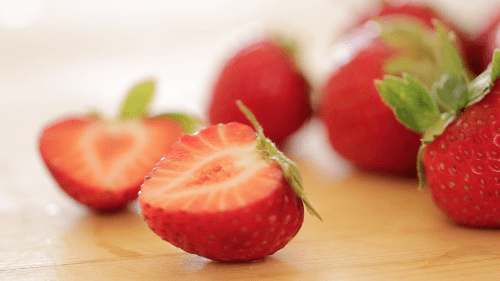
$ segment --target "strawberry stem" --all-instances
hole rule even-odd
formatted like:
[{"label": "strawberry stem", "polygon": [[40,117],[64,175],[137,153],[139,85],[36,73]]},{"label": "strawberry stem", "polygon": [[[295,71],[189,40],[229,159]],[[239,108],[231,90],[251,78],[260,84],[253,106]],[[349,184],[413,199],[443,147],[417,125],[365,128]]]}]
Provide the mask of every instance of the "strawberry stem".
[{"label": "strawberry stem", "polygon": [[258,122],[254,114],[245,106],[241,100],[237,100],[236,103],[239,108],[245,115],[253,126],[257,133],[258,139],[258,149],[264,159],[269,159],[276,162],[282,170],[284,175],[292,189],[302,200],[309,213],[315,216],[322,221],[322,219],[318,212],[314,209],[306,197],[302,184],[302,178],[296,164],[282,153],[275,145],[272,141],[265,137],[262,126]]}]

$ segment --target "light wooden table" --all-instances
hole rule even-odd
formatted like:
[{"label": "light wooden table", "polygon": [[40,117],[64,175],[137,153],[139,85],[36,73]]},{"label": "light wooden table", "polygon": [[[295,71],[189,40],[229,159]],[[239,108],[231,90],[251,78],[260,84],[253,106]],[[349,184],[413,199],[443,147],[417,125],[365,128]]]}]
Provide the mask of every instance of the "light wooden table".
[{"label": "light wooden table", "polygon": [[[286,247],[269,257],[254,262],[234,264],[214,262],[179,250],[153,234],[142,219],[137,204],[133,204],[124,212],[105,215],[94,213],[78,205],[60,193],[49,204],[17,206],[17,210],[4,210],[0,214],[0,280],[123,280],[498,280],[500,276],[500,238],[498,230],[470,229],[457,226],[447,220],[433,204],[427,191],[418,191],[415,180],[388,177],[355,171],[343,178],[332,179],[316,172],[312,164],[298,159],[309,198],[324,218],[323,223],[307,214],[301,231]],[[56,189],[47,185],[46,189]]]}]

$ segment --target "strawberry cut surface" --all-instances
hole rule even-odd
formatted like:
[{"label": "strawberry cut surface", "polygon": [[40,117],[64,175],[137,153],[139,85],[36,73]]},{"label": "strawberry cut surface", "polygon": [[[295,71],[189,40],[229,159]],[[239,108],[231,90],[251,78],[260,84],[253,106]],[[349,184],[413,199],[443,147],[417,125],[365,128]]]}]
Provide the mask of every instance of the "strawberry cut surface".
[{"label": "strawberry cut surface", "polygon": [[184,135],[161,160],[146,178],[139,196],[143,216],[152,230],[166,241],[188,252],[218,261],[245,261],[257,259],[272,254],[282,248],[298,233],[304,219],[304,208],[302,200],[290,187],[279,165],[274,161],[263,158],[257,147],[257,135],[251,127],[238,123],[229,123],[225,125],[210,126],[192,135]]},{"label": "strawberry cut surface", "polygon": [[121,207],[129,201],[135,199],[145,176],[162,156],[180,136],[182,129],[178,124],[170,120],[160,118],[119,120],[103,120],[91,117],[72,117],[60,121],[46,128],[41,135],[39,142],[41,155],[49,170],[66,193],[81,203],[101,211],[111,211]]}]

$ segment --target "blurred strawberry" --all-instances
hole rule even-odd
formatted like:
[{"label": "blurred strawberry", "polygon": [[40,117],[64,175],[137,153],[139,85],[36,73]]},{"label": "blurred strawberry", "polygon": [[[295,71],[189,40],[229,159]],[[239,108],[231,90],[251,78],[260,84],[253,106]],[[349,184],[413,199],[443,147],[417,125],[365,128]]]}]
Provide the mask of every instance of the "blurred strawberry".
[{"label": "blurred strawberry", "polygon": [[136,199],[144,177],[179,138],[182,132],[189,132],[196,129],[196,120],[182,114],[164,114],[152,117],[148,115],[148,106],[152,97],[154,85],[151,80],[135,87],[127,97],[122,107],[119,119],[105,119],[94,113],[86,116],[71,116],[57,120],[44,129],[39,140],[39,147],[41,155],[48,169],[56,181],[67,194],[80,203],[97,210],[105,212],[117,210],[124,206],[130,201]]},{"label": "blurred strawberry", "polygon": [[413,75],[429,87],[444,73],[441,64],[442,58],[435,54],[436,36],[429,27],[428,15],[422,19],[412,16],[386,14],[375,21],[368,21],[350,34],[336,48],[334,68],[322,88],[322,99],[319,106],[320,116],[327,129],[330,143],[337,152],[358,167],[362,169],[395,174],[415,174],[416,161],[420,142],[419,134],[408,129],[398,122],[390,108],[380,99],[374,84],[374,79],[381,79],[384,74],[397,74],[408,73]]},{"label": "blurred strawberry", "polygon": [[294,62],[294,45],[290,42],[285,43],[275,38],[265,37],[244,47],[226,62],[218,76],[212,90],[208,107],[208,114],[211,124],[237,122],[250,125],[249,122],[235,104],[236,99],[245,103],[260,121],[268,137],[280,146],[286,138],[302,126],[312,113],[309,97],[310,86]]},{"label": "blurred strawberry", "polygon": [[355,22],[354,26],[358,27],[370,20],[383,18],[386,17],[397,17],[412,18],[421,22],[430,28],[433,28],[433,20],[438,20],[454,32],[457,37],[459,48],[465,58],[469,68],[474,74],[480,74],[484,69],[476,63],[476,60],[472,59],[476,52],[476,43],[472,35],[467,32],[457,24],[450,19],[441,14],[433,7],[426,3],[419,1],[395,0],[380,0],[373,3],[368,11],[359,15]]},{"label": "blurred strawberry", "polygon": [[405,75],[401,78],[388,75],[381,81],[376,82],[380,95],[394,111],[399,120],[411,129],[423,133],[422,143],[418,161],[420,184],[429,188],[436,204],[448,217],[458,224],[473,227],[500,227],[500,195],[499,191],[500,175],[500,128],[499,124],[500,104],[500,51],[495,51],[492,64],[470,83],[458,52],[454,47],[447,32],[442,28],[438,28],[439,40],[444,43],[438,51],[444,59],[445,71],[432,88],[428,88],[410,75]]},{"label": "blurred strawberry", "polygon": [[468,60],[474,62],[475,69],[482,71],[485,70],[492,59],[492,55],[495,49],[500,48],[500,9],[493,14],[488,18],[486,26],[480,31],[478,36],[474,39],[475,47],[473,51],[468,54]]}]

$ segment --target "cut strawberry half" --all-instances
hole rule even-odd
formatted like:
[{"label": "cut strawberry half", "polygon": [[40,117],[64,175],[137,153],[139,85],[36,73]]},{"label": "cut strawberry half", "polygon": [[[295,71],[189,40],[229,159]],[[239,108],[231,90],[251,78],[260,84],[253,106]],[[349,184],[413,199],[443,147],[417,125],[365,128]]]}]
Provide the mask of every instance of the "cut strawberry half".
[{"label": "cut strawberry half", "polygon": [[146,178],[139,195],[142,213],[150,228],[163,239],[184,250],[211,259],[225,261],[244,261],[256,259],[269,255],[284,247],[297,233],[302,225],[304,208],[302,201],[314,215],[318,215],[310,206],[302,191],[299,174],[295,165],[276,149],[274,145],[260,133],[258,134],[249,126],[238,123],[210,126],[192,135],[183,135]]},{"label": "cut strawberry half", "polygon": [[130,93],[122,109],[120,119],[106,120],[101,118],[95,114],[82,117],[69,117],[55,122],[44,129],[39,139],[40,153],[49,170],[57,182],[65,192],[79,202],[100,211],[112,211],[122,207],[131,200],[137,198],[138,192],[146,174],[151,171],[155,164],[180,136],[184,129],[177,115],[163,115],[159,117],[148,117],[145,108],[149,104],[150,96],[141,100],[143,96],[152,94],[152,87],[147,83],[138,86]]},{"label": "cut strawberry half", "polygon": [[[214,126],[206,128],[196,135],[183,135],[180,141],[156,167],[143,189],[143,200],[166,211],[215,212],[222,212],[238,209],[263,199],[278,188],[283,175],[278,165],[273,162],[263,161],[256,148],[256,136],[251,127],[237,123],[230,123],[223,126]],[[237,136],[232,134],[238,132]]]},{"label": "cut strawberry half", "polygon": [[83,204],[102,211],[113,210],[136,198],[144,177],[161,157],[180,136],[182,129],[178,123],[168,119],[132,120],[121,122],[105,121],[90,117],[69,118],[59,122],[45,129],[40,139],[40,150],[42,157],[53,176],[62,188],[72,197]]}]

